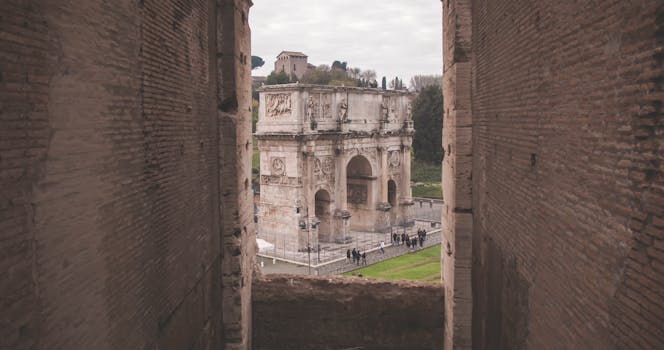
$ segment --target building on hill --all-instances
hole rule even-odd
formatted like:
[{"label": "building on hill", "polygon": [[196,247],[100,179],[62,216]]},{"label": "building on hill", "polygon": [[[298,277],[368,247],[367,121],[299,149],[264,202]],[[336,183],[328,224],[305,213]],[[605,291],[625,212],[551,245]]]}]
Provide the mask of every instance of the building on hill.
[{"label": "building on hill", "polygon": [[301,52],[287,51],[282,51],[277,57],[274,70],[277,72],[284,72],[290,76],[294,74],[299,80],[304,75],[309,67],[308,60],[308,56]]}]

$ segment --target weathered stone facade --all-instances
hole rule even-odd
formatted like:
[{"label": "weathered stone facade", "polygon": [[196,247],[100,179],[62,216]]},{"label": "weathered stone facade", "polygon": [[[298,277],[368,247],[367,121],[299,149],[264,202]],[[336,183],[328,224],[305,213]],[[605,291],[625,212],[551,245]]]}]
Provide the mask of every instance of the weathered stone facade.
[{"label": "weathered stone facade", "polygon": [[310,245],[314,248],[319,242],[339,242],[345,240],[349,229],[364,231],[386,231],[392,225],[402,225],[411,223],[410,158],[413,130],[410,113],[412,97],[409,93],[356,88],[290,84],[264,87],[260,93],[260,105],[256,136],[261,159],[260,180],[261,193],[258,216],[261,237],[268,237],[278,244],[285,242],[287,250],[301,250]]}]

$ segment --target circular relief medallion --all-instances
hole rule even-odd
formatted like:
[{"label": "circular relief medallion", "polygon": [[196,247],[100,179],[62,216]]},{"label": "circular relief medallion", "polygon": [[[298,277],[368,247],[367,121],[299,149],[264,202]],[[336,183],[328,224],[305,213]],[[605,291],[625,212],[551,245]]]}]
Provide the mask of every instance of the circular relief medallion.
[{"label": "circular relief medallion", "polygon": [[272,175],[284,175],[285,173],[285,167],[284,160],[281,158],[273,158],[271,164]]},{"label": "circular relief medallion", "polygon": [[395,168],[400,166],[400,155],[398,151],[393,151],[389,153],[389,162],[390,166]]}]

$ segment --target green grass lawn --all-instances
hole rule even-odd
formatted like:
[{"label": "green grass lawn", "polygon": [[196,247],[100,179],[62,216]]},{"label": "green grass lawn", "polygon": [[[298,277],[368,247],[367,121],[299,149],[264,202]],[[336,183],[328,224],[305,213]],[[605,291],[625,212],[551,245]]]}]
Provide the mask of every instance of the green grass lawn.
[{"label": "green grass lawn", "polygon": [[432,183],[441,183],[442,166],[439,162],[434,164],[421,161],[413,158],[411,164],[411,181],[415,182]]},{"label": "green grass lawn", "polygon": [[420,161],[413,159],[411,166],[411,180],[414,184],[412,187],[412,197],[418,197],[433,198],[442,199],[441,172],[441,164],[433,164]]},{"label": "green grass lawn", "polygon": [[423,183],[425,184],[415,185],[412,186],[412,196],[415,197],[433,198],[438,199],[442,199],[442,187],[440,183]]},{"label": "green grass lawn", "polygon": [[256,149],[253,150],[252,164],[252,168],[255,169],[260,170],[260,154],[258,150]]},{"label": "green grass lawn", "polygon": [[365,277],[384,279],[394,279],[415,280],[433,283],[440,283],[441,265],[440,245],[421,250],[416,253],[410,253],[391,259],[360,269],[342,274],[348,276],[361,274]]}]

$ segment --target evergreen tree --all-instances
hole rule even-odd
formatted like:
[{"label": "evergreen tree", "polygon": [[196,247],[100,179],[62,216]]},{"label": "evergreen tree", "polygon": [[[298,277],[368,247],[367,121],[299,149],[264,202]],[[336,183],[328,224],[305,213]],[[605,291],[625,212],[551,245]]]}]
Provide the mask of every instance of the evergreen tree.
[{"label": "evergreen tree", "polygon": [[434,163],[438,163],[442,161],[443,151],[441,144],[442,132],[443,110],[443,104],[442,91],[440,85],[433,85],[424,87],[413,103],[413,107],[412,114],[414,123],[415,133],[413,140],[413,147],[415,158],[419,160]]},{"label": "evergreen tree", "polygon": [[381,86],[383,90],[386,90],[387,88],[387,83],[385,75],[384,77],[383,75],[382,80]]},{"label": "evergreen tree", "polygon": [[263,66],[265,63],[265,62],[261,57],[257,56],[251,56],[251,68],[252,70]]}]

